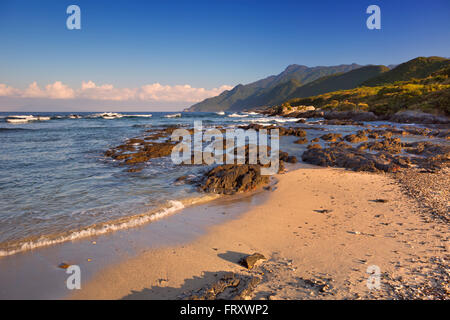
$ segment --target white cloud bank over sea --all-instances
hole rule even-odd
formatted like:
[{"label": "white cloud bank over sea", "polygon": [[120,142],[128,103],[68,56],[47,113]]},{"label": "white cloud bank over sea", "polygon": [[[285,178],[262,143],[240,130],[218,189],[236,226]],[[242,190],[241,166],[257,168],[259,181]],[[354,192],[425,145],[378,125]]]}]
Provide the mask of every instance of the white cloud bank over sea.
[{"label": "white cloud bank over sea", "polygon": [[225,90],[229,90],[233,87],[227,85],[223,85],[217,88],[208,89],[202,88],[196,88],[187,84],[183,85],[163,85],[159,83],[148,84],[137,88],[117,88],[110,84],[104,84],[98,85],[92,81],[82,82],[80,88],[72,88],[59,80],[41,87],[37,82],[33,82],[24,89],[15,88],[6,84],[0,83],[0,111],[6,111],[21,110],[20,107],[30,109],[34,102],[36,108],[42,109],[41,105],[53,106],[51,105],[67,106],[71,108],[82,103],[80,111],[86,107],[95,109],[97,107],[127,105],[131,108],[138,106],[143,107],[172,106],[178,109],[217,95]]}]

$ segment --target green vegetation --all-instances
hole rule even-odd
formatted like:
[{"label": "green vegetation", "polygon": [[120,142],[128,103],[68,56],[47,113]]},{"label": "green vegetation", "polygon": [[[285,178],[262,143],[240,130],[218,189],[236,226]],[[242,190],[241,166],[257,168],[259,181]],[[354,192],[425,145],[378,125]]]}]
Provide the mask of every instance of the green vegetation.
[{"label": "green vegetation", "polygon": [[287,101],[286,105],[294,106],[305,105],[310,105],[327,110],[347,111],[354,110],[371,111],[378,115],[392,114],[401,110],[418,110],[429,113],[450,115],[450,67],[445,67],[440,70],[422,79],[415,79],[407,81],[401,81],[378,86],[365,86],[347,90],[341,90],[305,98],[297,98]]},{"label": "green vegetation", "polygon": [[450,60],[445,58],[439,57],[419,57],[406,62],[401,64],[389,71],[378,76],[368,80],[362,83],[363,86],[377,86],[385,84],[392,83],[399,81],[408,81],[413,79],[417,79],[424,78],[435,72],[444,68],[450,65]]},{"label": "green vegetation", "polygon": [[372,78],[389,71],[389,68],[381,65],[377,66],[372,65],[359,68],[345,73],[341,73],[329,76],[323,77],[300,87],[296,88],[296,90],[290,94],[288,98],[295,98],[306,97],[334,91],[355,88],[368,79]]},{"label": "green vegetation", "polygon": [[395,113],[400,110],[413,109],[431,113],[450,114],[449,81],[450,59],[438,57],[419,57],[399,65],[392,69],[379,65],[360,66],[355,64],[326,67],[318,67],[310,68],[298,65],[291,65],[278,75],[269,77],[246,85],[239,85],[229,91],[225,91],[218,96],[203,101],[192,106],[189,111],[238,111],[266,106],[277,106],[282,105],[289,106],[310,105],[326,109],[371,111],[378,115]]}]

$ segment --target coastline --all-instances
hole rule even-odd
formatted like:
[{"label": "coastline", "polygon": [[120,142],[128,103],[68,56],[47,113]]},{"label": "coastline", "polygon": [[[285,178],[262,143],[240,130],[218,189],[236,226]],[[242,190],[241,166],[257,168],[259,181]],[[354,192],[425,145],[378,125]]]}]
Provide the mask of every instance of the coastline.
[{"label": "coastline", "polygon": [[70,293],[66,286],[66,281],[69,276],[64,269],[57,267],[63,263],[80,266],[81,271],[81,283],[89,282],[92,276],[103,271],[108,266],[113,265],[132,258],[152,248],[160,248],[183,244],[201,236],[209,226],[232,219],[257,203],[265,202],[265,190],[260,189],[250,192],[229,196],[207,195],[189,203],[185,203],[184,207],[159,219],[132,227],[75,239],[20,252],[7,256],[0,257],[0,299],[65,299]]},{"label": "coastline", "polygon": [[[405,195],[398,184],[390,175],[354,172],[333,168],[320,168],[312,166],[277,175],[279,181],[264,201],[247,208],[246,212],[217,224],[209,225],[205,233],[198,234],[186,242],[149,249],[133,257],[114,263],[94,274],[90,280],[83,284],[82,289],[68,296],[69,299],[175,299],[187,297],[216,281],[227,272],[258,277],[261,281],[246,298],[255,299],[350,299],[367,298],[396,299],[407,298],[416,291],[406,289],[419,286],[442,273],[440,266],[448,261],[448,226],[428,219],[415,200]],[[261,253],[268,259],[252,270],[247,270],[238,263],[241,258],[256,252]],[[381,288],[370,291],[367,286],[367,268],[373,265],[379,267],[381,274]]]}]

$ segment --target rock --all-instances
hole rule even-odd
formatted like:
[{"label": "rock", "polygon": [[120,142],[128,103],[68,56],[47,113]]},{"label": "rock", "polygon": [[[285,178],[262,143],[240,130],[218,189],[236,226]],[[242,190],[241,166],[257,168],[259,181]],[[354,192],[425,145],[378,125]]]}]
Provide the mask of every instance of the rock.
[{"label": "rock", "polygon": [[331,119],[347,120],[362,121],[374,121],[378,120],[378,118],[373,112],[357,111],[327,111],[329,112],[325,112],[323,117],[328,120]]},{"label": "rock", "polygon": [[426,113],[420,111],[410,110],[405,111],[400,111],[391,116],[389,120],[394,122],[407,123],[414,123],[435,124],[450,124],[450,118],[445,116],[439,116]]},{"label": "rock", "polygon": [[227,164],[218,166],[206,173],[204,181],[200,184],[200,191],[224,194],[232,194],[252,190],[261,185],[266,184],[269,182],[268,176],[262,176],[260,172],[261,167],[258,165],[251,165],[245,164],[239,165]]},{"label": "rock", "polygon": [[301,138],[293,142],[296,144],[304,144],[308,143],[308,139],[304,138]]},{"label": "rock", "polygon": [[342,120],[336,119],[333,119],[329,120],[324,120],[323,123],[327,125],[344,125],[361,126],[365,124],[362,122],[357,122],[352,120],[346,119]]},{"label": "rock", "polygon": [[257,285],[261,282],[261,278],[256,276],[252,276],[229,272],[226,273],[220,278],[212,283],[201,288],[194,292],[186,293],[178,298],[189,300],[246,300],[250,299]]},{"label": "rock", "polygon": [[342,134],[336,133],[330,133],[323,135],[320,137],[322,140],[334,142],[338,140],[336,139],[342,138]]},{"label": "rock", "polygon": [[387,153],[382,153],[376,154],[366,153],[352,147],[342,148],[344,147],[330,146],[329,148],[321,149],[309,149],[303,153],[302,160],[309,163],[321,166],[329,166],[347,168],[356,171],[363,171],[378,172],[382,171],[389,172],[393,172],[404,166],[400,161],[401,157],[395,157]]},{"label": "rock", "polygon": [[289,156],[287,152],[280,151],[279,154],[279,159],[285,162],[292,163],[297,163],[297,158],[294,156]]},{"label": "rock", "polygon": [[311,144],[307,146],[307,148],[308,150],[313,149],[322,149],[322,146],[319,144]]},{"label": "rock", "polygon": [[357,134],[351,134],[344,137],[345,140],[351,143],[358,143],[369,140],[368,139],[368,137],[366,136],[364,131],[360,130]]},{"label": "rock", "polygon": [[260,260],[264,260],[266,259],[263,254],[258,253],[254,253],[254,254],[248,256],[244,258],[240,261],[241,264],[248,269],[252,269],[256,263]]}]

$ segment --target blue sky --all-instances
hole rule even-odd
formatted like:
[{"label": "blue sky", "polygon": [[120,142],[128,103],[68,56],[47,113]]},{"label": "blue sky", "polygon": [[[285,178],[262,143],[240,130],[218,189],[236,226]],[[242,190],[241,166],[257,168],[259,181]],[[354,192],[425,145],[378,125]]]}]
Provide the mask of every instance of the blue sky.
[{"label": "blue sky", "polygon": [[[20,105],[18,95],[34,81],[41,91],[33,96],[36,100],[49,98],[42,92],[49,85],[47,92],[67,89],[78,90],[84,81],[91,94],[83,96],[88,100],[95,96],[93,90],[99,90],[106,94],[111,87],[131,89],[149,85],[146,98],[139,103],[154,107],[172,105],[187,106],[197,100],[239,83],[248,83],[282,71],[287,65],[295,63],[309,66],[347,64],[397,64],[419,56],[450,56],[450,0],[412,1],[391,0],[387,1],[256,1],[250,0],[230,1],[124,1],[70,0],[41,1],[1,0],[0,5],[0,71],[0,92],[4,92],[0,106]],[[375,3],[381,7],[381,30],[367,30],[366,25],[366,7]],[[81,9],[81,30],[67,30],[66,25],[66,7],[76,3]],[[80,98],[69,90],[59,102]],[[158,97],[152,101],[154,90],[159,94],[166,91],[170,98]],[[196,98],[185,101],[190,91]],[[26,98],[27,104],[33,103],[33,99]],[[175,101],[178,93],[183,100]],[[125,95],[121,91],[116,97]]]}]

